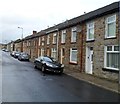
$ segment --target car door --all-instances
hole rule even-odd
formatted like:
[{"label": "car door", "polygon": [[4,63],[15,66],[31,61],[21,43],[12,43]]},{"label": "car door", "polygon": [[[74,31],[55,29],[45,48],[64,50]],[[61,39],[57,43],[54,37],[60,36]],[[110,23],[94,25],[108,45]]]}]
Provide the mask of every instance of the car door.
[{"label": "car door", "polygon": [[42,67],[42,65],[43,57],[39,57],[41,58],[38,58],[36,62],[36,66],[41,69]]}]

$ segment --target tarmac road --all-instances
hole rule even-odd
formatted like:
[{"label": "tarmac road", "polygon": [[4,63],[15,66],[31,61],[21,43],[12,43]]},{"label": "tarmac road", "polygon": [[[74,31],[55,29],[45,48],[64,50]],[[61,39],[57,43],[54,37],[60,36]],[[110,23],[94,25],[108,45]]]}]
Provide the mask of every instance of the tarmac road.
[{"label": "tarmac road", "polygon": [[18,61],[18,60],[10,56],[9,53],[5,52],[2,52],[2,102],[118,102],[118,94],[104,89],[98,87],[80,80],[74,78],[65,74],[61,75],[51,74],[46,74],[44,77],[43,74],[40,70],[34,69],[33,63],[29,62]]}]

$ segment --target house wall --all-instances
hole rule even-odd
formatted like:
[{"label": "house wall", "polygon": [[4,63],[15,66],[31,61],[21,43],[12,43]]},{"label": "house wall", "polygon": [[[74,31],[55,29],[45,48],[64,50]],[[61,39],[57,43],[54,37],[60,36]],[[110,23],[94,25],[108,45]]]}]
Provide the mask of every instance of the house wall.
[{"label": "house wall", "polygon": [[[86,27],[85,26],[84,24],[79,24],[81,25],[75,25],[75,26],[64,29],[62,29],[67,31],[66,32],[66,36],[65,43],[61,43],[61,39],[62,31],[61,29],[60,31],[59,40],[59,52],[58,50],[59,54],[58,52],[59,56],[59,61],[61,61],[61,49],[64,48],[65,50],[65,55],[63,61],[64,59],[63,63],[67,69],[73,70],[74,71],[78,70],[82,72],[85,70],[85,47],[84,49],[85,45],[85,43],[84,39],[85,41],[85,36],[84,32]],[[77,56],[77,63],[71,63],[70,60],[70,48],[77,48],[78,53]],[[73,27],[77,27],[77,38],[76,42],[71,42],[71,30]]]},{"label": "house wall", "polygon": [[15,43],[15,51],[17,51],[21,52],[21,42],[17,42],[19,43]]},{"label": "house wall", "polygon": [[117,45],[118,43],[118,14],[115,16],[117,17],[116,22],[116,33],[117,37],[115,38],[109,39],[105,39],[105,20],[107,17],[112,15],[113,14],[110,14],[106,15],[102,17],[96,18],[98,19],[93,20],[95,23],[95,41],[89,42],[86,43],[86,47],[93,47],[93,74],[100,77],[107,78],[113,80],[118,80],[118,73],[110,72],[108,68],[108,71],[103,71],[102,69],[104,68],[105,54],[104,56],[105,49],[104,51],[104,46],[109,45]]}]

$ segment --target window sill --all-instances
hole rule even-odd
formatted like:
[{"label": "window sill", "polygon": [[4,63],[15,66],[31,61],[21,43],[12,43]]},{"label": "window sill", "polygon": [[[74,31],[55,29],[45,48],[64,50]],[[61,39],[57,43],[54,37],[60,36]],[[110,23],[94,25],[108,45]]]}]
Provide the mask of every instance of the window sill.
[{"label": "window sill", "polygon": [[65,43],[61,43],[61,45],[65,45]]},{"label": "window sill", "polygon": [[112,39],[116,39],[118,37],[108,37],[104,38],[104,40]]},{"label": "window sill", "polygon": [[56,45],[56,43],[53,43],[53,45]]},{"label": "window sill", "polygon": [[71,42],[71,44],[76,44],[76,42]]},{"label": "window sill", "polygon": [[103,71],[106,71],[115,73],[119,73],[119,70],[117,70],[109,68],[102,68]]},{"label": "window sill", "polygon": [[96,40],[92,39],[94,40],[86,40],[86,42],[94,42]]},{"label": "window sill", "polygon": [[69,62],[69,64],[75,65],[79,64],[74,62]]}]

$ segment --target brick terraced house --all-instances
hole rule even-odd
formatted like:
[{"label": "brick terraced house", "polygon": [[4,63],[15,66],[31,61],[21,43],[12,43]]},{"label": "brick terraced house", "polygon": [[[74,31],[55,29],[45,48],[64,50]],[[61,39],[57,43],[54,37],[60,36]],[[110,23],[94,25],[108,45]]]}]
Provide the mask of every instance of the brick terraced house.
[{"label": "brick terraced house", "polygon": [[119,66],[118,60],[119,50],[118,44],[119,38],[119,30],[118,32],[119,24],[119,2],[116,2],[91,12],[87,13],[75,18],[68,20],[64,22],[51,27],[29,36],[23,39],[23,51],[28,52],[33,60],[37,57],[42,55],[46,55],[51,56],[55,58],[65,65],[65,68],[67,68],[74,71],[78,70],[85,73],[90,74],[104,78],[106,78],[112,80],[118,80]]}]

